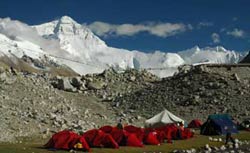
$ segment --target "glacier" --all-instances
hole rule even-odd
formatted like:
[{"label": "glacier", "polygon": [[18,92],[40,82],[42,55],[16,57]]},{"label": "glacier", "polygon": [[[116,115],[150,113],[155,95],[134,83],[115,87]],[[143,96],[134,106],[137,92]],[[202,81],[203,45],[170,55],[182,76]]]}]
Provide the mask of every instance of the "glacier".
[{"label": "glacier", "polygon": [[99,73],[106,69],[112,67],[118,70],[124,70],[128,68],[145,69],[161,77],[172,76],[177,70],[178,66],[186,64],[218,63],[237,63],[244,57],[245,53],[242,53],[225,49],[221,46],[201,48],[197,46],[186,50],[173,53],[169,53],[162,51],[155,51],[151,53],[146,53],[142,51],[133,50],[133,51],[108,46],[105,42],[95,35],[86,25],[80,24],[68,16],[64,16],[59,19],[38,25],[28,25],[19,21],[8,18],[0,19],[0,56],[15,56],[20,58],[25,55],[38,59],[43,58],[44,54],[59,64],[68,66],[81,75],[91,73]]}]

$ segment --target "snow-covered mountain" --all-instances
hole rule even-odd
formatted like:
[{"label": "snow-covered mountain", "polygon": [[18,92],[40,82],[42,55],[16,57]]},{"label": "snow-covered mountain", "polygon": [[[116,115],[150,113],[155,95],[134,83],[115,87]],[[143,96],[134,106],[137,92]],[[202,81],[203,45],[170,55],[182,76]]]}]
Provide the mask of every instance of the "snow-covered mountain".
[{"label": "snow-covered mountain", "polygon": [[[157,75],[162,77],[171,75],[177,71],[177,67],[184,64],[207,63],[236,63],[244,56],[237,52],[227,50],[222,47],[208,48],[203,48],[201,49],[197,46],[193,48],[175,53],[168,53],[157,51],[150,53],[146,53],[138,51],[132,51],[110,47],[87,28],[87,26],[79,24],[71,18],[67,16],[64,16],[57,20],[39,25],[31,26],[24,23],[7,18],[3,19],[0,19],[0,55],[13,56],[14,55],[20,58],[25,55],[38,59],[42,58],[44,54],[59,64],[65,64],[80,74],[93,73],[98,73],[112,66],[113,67],[119,69],[134,68],[139,69],[143,69],[145,68]],[[152,69],[153,68],[165,68],[163,69]]]},{"label": "snow-covered mountain", "polygon": [[241,54],[238,52],[226,50],[225,48],[221,46],[213,47],[214,48],[208,47],[200,49],[198,46],[196,46],[192,48],[184,51],[183,51],[177,53],[184,59],[186,64],[208,63],[237,63],[244,57],[245,53],[241,53]]}]

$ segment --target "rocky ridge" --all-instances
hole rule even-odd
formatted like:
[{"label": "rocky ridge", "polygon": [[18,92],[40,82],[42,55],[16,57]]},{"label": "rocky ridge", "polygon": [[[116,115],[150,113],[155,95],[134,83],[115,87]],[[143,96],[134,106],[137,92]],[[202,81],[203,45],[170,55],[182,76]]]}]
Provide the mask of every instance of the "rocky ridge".
[{"label": "rocky ridge", "polygon": [[98,103],[94,97],[81,95],[83,94],[66,92],[55,89],[50,83],[49,76],[34,74],[25,74],[17,72],[15,75],[11,72],[2,71],[0,75],[0,82],[1,86],[0,90],[1,94],[0,99],[0,110],[1,114],[0,119],[1,124],[0,129],[1,134],[0,141],[13,141],[19,137],[30,137],[43,136],[45,137],[56,131],[66,129],[72,129],[78,131],[84,131],[88,129],[95,128],[100,125],[109,124],[113,123],[115,117],[114,113],[103,105]]},{"label": "rocky ridge", "polygon": [[137,126],[144,119],[139,116],[127,116],[122,111],[112,109],[108,102],[112,101],[117,96],[142,88],[151,83],[149,82],[159,78],[145,71],[141,72],[130,70],[122,73],[118,73],[111,69],[107,70],[100,74],[94,74],[82,76],[71,76],[73,77],[55,76],[47,73],[41,74],[20,72],[14,69],[7,69],[1,68],[0,75],[0,90],[1,94],[0,99],[0,111],[2,114],[0,117],[0,130],[1,134],[0,141],[13,141],[19,137],[31,137],[42,136],[45,138],[49,136],[54,132],[65,129],[72,129],[76,131],[82,132],[93,128],[97,128],[103,125],[111,124],[115,125],[119,118],[124,118],[124,122],[131,123],[136,122]]},{"label": "rocky ridge", "polygon": [[250,97],[249,93],[250,87],[249,67],[236,67],[228,65],[214,67],[211,65],[201,65],[197,66],[184,66],[179,69],[180,73],[178,73],[172,77],[168,77],[154,83],[154,85],[129,94],[124,95],[121,97],[117,97],[114,102],[116,105],[119,104],[120,109],[127,110],[132,110],[135,114],[137,113],[145,117],[150,117],[165,108],[182,117],[187,120],[190,120],[194,118],[198,118],[205,120],[208,114],[219,113],[228,113],[239,119],[249,117],[249,103]]}]

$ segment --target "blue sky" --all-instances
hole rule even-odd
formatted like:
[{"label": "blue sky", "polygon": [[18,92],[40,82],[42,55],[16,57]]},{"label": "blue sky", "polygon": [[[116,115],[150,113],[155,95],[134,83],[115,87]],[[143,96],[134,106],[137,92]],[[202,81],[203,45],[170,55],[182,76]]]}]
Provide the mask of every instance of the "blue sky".
[{"label": "blue sky", "polygon": [[221,45],[228,49],[240,51],[245,51],[250,50],[250,13],[249,8],[250,4],[250,0],[14,0],[1,0],[0,7],[0,18],[9,17],[24,22],[31,25],[38,24],[60,18],[62,16],[67,15],[71,17],[75,20],[80,23],[86,24],[110,46],[133,50],[152,51],[156,50],[167,51],[178,51],[190,48],[196,45],[201,47]]}]

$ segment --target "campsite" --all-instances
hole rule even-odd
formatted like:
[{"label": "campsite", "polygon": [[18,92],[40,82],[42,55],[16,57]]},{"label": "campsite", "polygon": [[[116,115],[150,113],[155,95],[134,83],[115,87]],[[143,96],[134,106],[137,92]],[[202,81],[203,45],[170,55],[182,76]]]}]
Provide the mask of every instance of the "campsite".
[{"label": "campsite", "polygon": [[[14,74],[10,72],[5,73],[12,78],[16,79],[15,83],[11,84],[3,83],[3,90],[11,91],[14,86],[15,90],[4,94],[12,94],[4,101],[0,101],[4,104],[1,109],[10,108],[2,116],[4,125],[10,126],[10,129],[3,125],[1,139],[5,141],[0,143],[0,151],[5,152],[15,152],[19,153],[34,152],[66,152],[78,150],[77,152],[83,152],[87,147],[92,152],[137,152],[152,151],[170,152],[196,149],[196,152],[202,152],[208,150],[215,152],[221,149],[225,151],[234,149],[247,150],[249,147],[249,120],[247,116],[248,105],[245,107],[236,107],[237,103],[226,102],[228,108],[245,109],[245,111],[236,111],[229,113],[233,110],[228,109],[228,113],[221,113],[220,108],[213,105],[201,102],[183,106],[163,98],[167,96],[171,95],[165,88],[165,83],[170,83],[169,80],[162,80],[155,85],[151,82],[146,81],[152,79],[152,75],[144,71],[129,70],[123,73],[118,74],[111,70],[107,70],[102,73],[83,78],[93,83],[100,82],[108,82],[111,76],[116,81],[100,89],[93,89],[93,84],[86,90],[86,94],[79,92],[71,92],[60,89],[51,85],[50,79],[39,75],[27,75],[22,73]],[[125,111],[130,103],[124,104],[119,102],[123,97],[119,96],[119,100],[114,103],[107,101],[107,97],[97,98],[103,93],[108,92],[112,93],[131,85],[135,89],[141,88],[143,93],[149,85],[152,89],[159,88],[159,84],[162,93],[152,93],[161,96],[156,102],[161,102],[165,101],[169,109],[165,109],[162,107],[154,107],[154,103],[148,102],[147,106],[143,105],[136,110],[132,109]],[[175,83],[187,78],[193,80],[190,76],[200,79],[206,76],[206,81],[200,82],[192,82],[195,86],[194,90],[203,86],[208,87],[208,92],[221,92],[220,88],[211,86],[211,81],[216,82],[218,76],[214,77],[214,72],[205,72],[206,66],[195,66],[192,70],[187,73],[182,72],[172,78],[170,86],[174,88]],[[238,141],[235,149],[233,144],[225,145],[226,138],[228,127],[231,131],[232,137]],[[34,98],[33,94],[26,95],[29,98],[22,98],[22,105],[18,106],[19,102],[17,97],[23,96],[23,91],[30,91],[39,95]],[[75,133],[72,138],[53,136],[65,130]],[[116,129],[118,121],[122,118],[122,124],[124,129]],[[138,133],[125,128],[133,126],[143,133]],[[144,78],[138,77],[139,81],[131,81],[131,76],[144,76]],[[53,78],[53,82],[61,82],[63,78]],[[188,81],[182,83],[184,92],[187,89],[186,84]],[[149,89],[146,94],[139,94],[145,97],[150,96]],[[247,97],[243,97],[242,103],[245,104]],[[231,77],[228,77],[229,83],[234,82]],[[234,83],[229,91],[234,91]],[[138,95],[135,91],[129,95]],[[16,97],[17,101],[12,101],[12,97]],[[59,145],[54,145],[59,139],[60,141]],[[76,76],[71,79],[77,81]],[[41,96],[40,93],[45,93],[45,96]],[[86,147],[81,150],[82,145]],[[184,129],[179,133],[180,128]],[[51,144],[45,147],[44,144]],[[186,97],[190,97],[187,93]],[[103,141],[104,137],[107,141]],[[62,148],[60,144],[64,144]]]},{"label": "campsite", "polygon": [[[146,146],[142,148],[128,147],[121,147],[120,149],[116,149],[98,148],[93,148],[92,152],[97,153],[120,153],[129,152],[133,153],[142,152],[160,152],[164,153],[167,152],[171,152],[175,150],[187,150],[193,148],[203,148],[207,143],[211,146],[215,146],[219,147],[219,146],[223,145],[223,143],[217,142],[213,142],[209,141],[208,136],[204,136],[197,134],[194,138],[195,140],[191,139],[189,140],[177,141],[172,144],[165,143],[160,146]],[[12,152],[19,153],[25,153],[29,152],[40,153],[66,153],[70,151],[67,151],[59,150],[55,152],[55,151],[44,150],[44,149],[40,147],[45,144],[48,140],[41,139],[33,140],[27,139],[29,140],[25,140],[23,143],[11,144],[0,144],[0,152],[9,153],[14,153]],[[248,132],[243,132],[236,136],[239,140],[246,140],[250,141],[250,133]],[[76,151],[79,153],[82,151]]]},{"label": "campsite", "polygon": [[[242,145],[241,150],[246,151],[250,151],[249,148],[246,147],[250,140],[250,132],[246,129],[239,131],[237,126],[228,114],[215,114],[209,115],[207,121],[202,124],[200,120],[196,119],[191,121],[182,133],[182,138],[177,138],[178,133],[172,131],[178,130],[179,124],[186,122],[172,113],[165,109],[151,118],[145,121],[145,128],[142,128],[131,125],[127,125],[120,129],[117,127],[108,125],[95,129],[90,130],[82,134],[82,137],[74,132],[66,130],[56,133],[48,140],[42,138],[38,139],[27,139],[19,140],[19,143],[7,144],[9,143],[0,144],[0,152],[11,152],[15,150],[16,153],[32,152],[41,153],[48,153],[56,151],[56,152],[61,153],[70,151],[81,152],[85,151],[90,152],[104,153],[107,152],[176,152],[184,152],[189,150],[192,152],[200,152],[208,150],[207,145],[213,151],[224,151],[227,149],[219,150],[223,146],[229,149],[237,150],[232,142],[230,146],[225,144],[226,135],[228,131],[224,131],[226,126],[233,135],[234,140],[235,139]],[[76,144],[81,145],[80,149],[76,147]],[[126,138],[126,142],[122,140],[124,135]],[[162,131],[164,133],[161,138]]]},{"label": "campsite", "polygon": [[1,0],[0,7],[0,153],[79,153],[83,152],[104,153],[250,153],[250,13],[249,9],[250,0],[124,0]]}]

